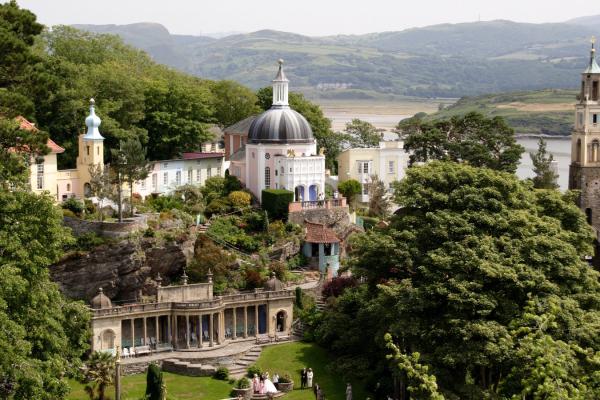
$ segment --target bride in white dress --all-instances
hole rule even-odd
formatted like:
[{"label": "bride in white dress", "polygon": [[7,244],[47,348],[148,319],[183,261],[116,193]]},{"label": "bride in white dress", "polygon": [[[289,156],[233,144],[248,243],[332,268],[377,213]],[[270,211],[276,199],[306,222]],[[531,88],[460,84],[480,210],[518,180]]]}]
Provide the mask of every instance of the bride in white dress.
[{"label": "bride in white dress", "polygon": [[265,378],[264,381],[264,393],[266,394],[273,393],[277,393],[278,391],[273,383],[269,378]]}]

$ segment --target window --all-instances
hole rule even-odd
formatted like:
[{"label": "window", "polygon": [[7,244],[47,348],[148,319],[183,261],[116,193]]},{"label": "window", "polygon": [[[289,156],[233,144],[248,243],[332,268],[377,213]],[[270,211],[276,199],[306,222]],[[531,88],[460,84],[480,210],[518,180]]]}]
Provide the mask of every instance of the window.
[{"label": "window", "polygon": [[576,161],[579,162],[581,161],[581,154],[582,148],[581,139],[579,139],[577,140],[576,157]]},{"label": "window", "polygon": [[389,161],[388,164],[388,172],[389,174],[393,174],[395,173],[394,162],[395,161]]},{"label": "window", "polygon": [[147,189],[146,188],[146,180],[144,179],[145,180],[141,180],[140,183],[140,188],[143,190]]},{"label": "window", "polygon": [[155,189],[156,189],[157,185],[157,175],[158,174],[154,173],[152,175],[152,188]]},{"label": "window", "polygon": [[577,115],[577,123],[578,127],[582,127],[583,125],[583,121],[584,117],[582,112],[578,112]]},{"label": "window", "polygon": [[101,148],[97,147],[97,155],[101,154],[100,153],[99,151],[100,149]]},{"label": "window", "polygon": [[284,172],[285,170],[283,166],[281,166],[281,175],[284,175]]},{"label": "window", "polygon": [[37,188],[38,190],[43,189],[44,185],[44,166],[43,162],[41,162],[37,164]]},{"label": "window", "polygon": [[358,174],[362,174],[362,162],[358,162]]},{"label": "window", "polygon": [[168,163],[163,163],[163,168],[167,168],[168,167]]},{"label": "window", "polygon": [[599,114],[596,113],[592,114],[592,122],[593,124],[597,124],[598,120],[598,115]]},{"label": "window", "polygon": [[362,194],[364,195],[368,195],[368,185],[366,184],[362,184]]},{"label": "window", "polygon": [[221,176],[221,166],[218,166],[217,169],[217,176]]},{"label": "window", "polygon": [[265,173],[264,171],[265,177],[264,175],[265,181],[265,188],[268,189],[270,188],[271,180],[270,172],[270,168],[269,167],[265,167]]},{"label": "window", "polygon": [[167,185],[168,183],[168,172],[164,172],[163,177],[163,185]]},{"label": "window", "polygon": [[592,88],[592,99],[593,101],[597,101],[598,99],[598,94],[599,82],[597,81],[593,81]]},{"label": "window", "polygon": [[201,169],[197,169],[196,172],[196,181],[199,182],[201,181]]},{"label": "window", "polygon": [[192,169],[188,169],[187,180],[187,182],[191,184],[193,179],[193,171]]},{"label": "window", "polygon": [[207,178],[210,178],[212,175],[212,168],[209,166],[207,169]]},{"label": "window", "polygon": [[364,162],[363,165],[363,172],[364,174],[368,174],[369,172],[369,164],[368,162]]},{"label": "window", "polygon": [[86,152],[89,157],[90,153],[90,146],[88,146],[90,145],[86,146]]},{"label": "window", "polygon": [[359,161],[358,164],[358,174],[368,174],[369,172],[369,162],[367,161]]},{"label": "window", "polygon": [[179,186],[181,185],[181,171],[176,171],[176,185]]},{"label": "window", "polygon": [[66,191],[69,192],[71,191],[71,184],[69,183],[67,183],[66,187]]}]

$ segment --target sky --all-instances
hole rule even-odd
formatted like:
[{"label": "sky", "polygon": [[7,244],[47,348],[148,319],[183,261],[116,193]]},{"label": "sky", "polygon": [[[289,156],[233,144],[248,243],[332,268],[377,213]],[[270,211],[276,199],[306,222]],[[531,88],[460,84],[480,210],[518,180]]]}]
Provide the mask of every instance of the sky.
[{"label": "sky", "polygon": [[574,17],[600,14],[600,1],[595,0],[279,0],[98,0],[17,0],[21,7],[32,10],[43,24],[50,26],[60,24],[126,24],[138,22],[156,22],[165,26],[171,33],[195,35],[224,32],[251,32],[263,29],[272,29],[314,36],[342,34],[355,34],[399,30],[442,23],[451,23],[505,19],[521,22],[561,22]]}]

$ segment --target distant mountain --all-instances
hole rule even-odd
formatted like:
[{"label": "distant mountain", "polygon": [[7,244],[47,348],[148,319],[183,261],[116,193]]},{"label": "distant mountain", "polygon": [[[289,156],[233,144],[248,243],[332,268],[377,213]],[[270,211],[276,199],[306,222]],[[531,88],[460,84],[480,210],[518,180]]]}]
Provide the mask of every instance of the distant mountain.
[{"label": "distant mountain", "polygon": [[584,69],[589,55],[589,37],[600,32],[600,24],[596,23],[597,17],[581,17],[564,23],[530,24],[499,20],[495,21],[437,25],[394,32],[320,37],[311,37],[292,33],[264,30],[246,34],[236,34],[217,39],[205,36],[171,35],[162,25],[150,23],[123,25],[76,25],[75,27],[93,32],[117,34],[130,44],[146,51],[157,61],[199,76],[212,79],[232,79],[255,88],[268,85],[273,76],[276,60],[282,57],[286,62],[286,71],[294,90],[300,90],[313,97],[332,98],[367,98],[400,96],[443,97],[456,97],[486,93],[549,88],[574,88],[578,86],[579,73]]}]

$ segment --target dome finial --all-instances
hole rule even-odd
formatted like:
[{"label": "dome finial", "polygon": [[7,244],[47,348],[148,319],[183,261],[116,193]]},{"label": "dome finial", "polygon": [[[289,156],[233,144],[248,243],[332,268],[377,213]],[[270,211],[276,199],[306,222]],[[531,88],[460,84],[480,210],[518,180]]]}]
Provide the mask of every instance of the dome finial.
[{"label": "dome finial", "polygon": [[277,74],[273,82],[273,106],[288,106],[288,81],[283,71],[283,59],[279,59],[278,62],[279,66]]},{"label": "dome finial", "polygon": [[87,140],[104,140],[98,129],[101,124],[101,120],[95,113],[95,102],[94,98],[90,98],[89,103],[90,103],[89,110],[89,114],[85,121],[87,129],[87,131],[83,138]]},{"label": "dome finial", "polygon": [[587,74],[593,73],[595,74],[600,73],[600,67],[597,62],[596,60],[595,53],[596,52],[595,47],[596,38],[592,35],[591,42],[591,46],[589,63],[588,68],[583,72]]}]

